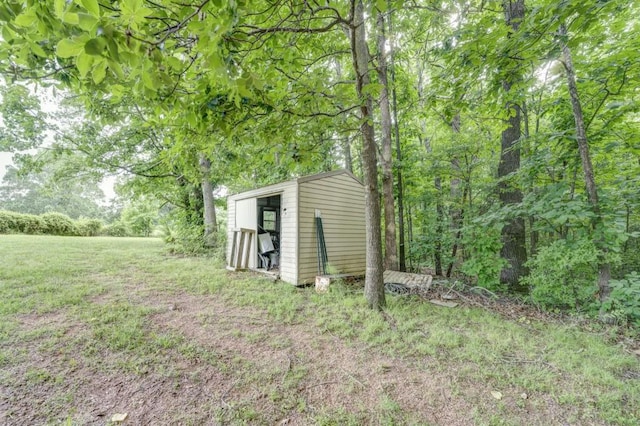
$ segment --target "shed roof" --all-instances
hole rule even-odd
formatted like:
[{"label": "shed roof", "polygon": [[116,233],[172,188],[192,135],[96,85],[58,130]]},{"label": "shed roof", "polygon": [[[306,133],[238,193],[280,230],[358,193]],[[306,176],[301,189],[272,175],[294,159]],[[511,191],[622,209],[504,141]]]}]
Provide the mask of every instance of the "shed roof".
[{"label": "shed roof", "polygon": [[349,176],[362,186],[362,182],[352,173],[345,169],[339,169],[333,171],[304,176],[291,180],[256,188],[238,193],[232,194],[229,196],[235,198],[244,194],[253,193],[254,197],[271,192],[276,192],[281,190],[286,186],[293,184],[299,184],[323,179],[342,174]]}]

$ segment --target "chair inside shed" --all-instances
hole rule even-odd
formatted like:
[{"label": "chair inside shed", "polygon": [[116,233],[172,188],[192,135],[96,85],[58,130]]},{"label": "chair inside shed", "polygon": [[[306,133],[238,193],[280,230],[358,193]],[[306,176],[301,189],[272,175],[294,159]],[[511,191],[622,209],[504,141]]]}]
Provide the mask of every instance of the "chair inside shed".
[{"label": "chair inside shed", "polygon": [[281,220],[281,195],[275,195],[257,199],[258,213],[258,261],[259,269],[263,269],[269,271],[275,271],[279,270],[280,262],[280,238],[281,232],[280,228]]}]

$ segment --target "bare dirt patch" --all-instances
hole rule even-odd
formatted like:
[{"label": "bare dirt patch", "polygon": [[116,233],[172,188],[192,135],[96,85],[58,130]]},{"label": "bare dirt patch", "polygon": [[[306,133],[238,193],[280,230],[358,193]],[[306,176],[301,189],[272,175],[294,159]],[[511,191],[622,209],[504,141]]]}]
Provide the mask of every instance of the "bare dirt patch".
[{"label": "bare dirt patch", "polygon": [[[142,371],[129,371],[123,364],[136,364],[135,353],[104,351],[91,354],[91,331],[77,319],[62,312],[52,314],[23,316],[20,320],[23,332],[46,325],[61,332],[56,341],[35,338],[19,351],[23,357],[10,364],[4,374],[10,377],[0,389],[0,423],[11,425],[38,424],[70,420],[79,424],[107,424],[115,413],[127,413],[126,424],[310,424],[322,419],[372,424],[407,423],[450,425],[476,424],[479,413],[508,412],[517,417],[514,423],[545,424],[565,422],[565,413],[553,400],[519,400],[516,394],[497,401],[482,384],[461,379],[458,372],[439,369],[432,358],[408,359],[386,355],[362,343],[347,342],[309,324],[281,324],[257,309],[231,306],[214,297],[175,292],[159,293],[144,289],[127,293],[127,298],[158,312],[148,317],[146,328],[151,335],[179,336],[181,343],[157,351]],[[100,304],[111,302],[121,296],[105,293],[91,302]]]}]

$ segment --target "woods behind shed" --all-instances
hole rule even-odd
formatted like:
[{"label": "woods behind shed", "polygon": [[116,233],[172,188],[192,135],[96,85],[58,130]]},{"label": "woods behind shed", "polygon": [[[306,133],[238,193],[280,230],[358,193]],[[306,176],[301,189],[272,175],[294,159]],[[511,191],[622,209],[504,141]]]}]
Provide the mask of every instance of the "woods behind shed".
[{"label": "woods behind shed", "polygon": [[[321,214],[328,262],[333,273],[363,275],[365,271],[365,206],[363,185],[354,175],[344,169],[300,178],[228,196],[228,235],[227,260],[238,258],[238,246],[234,244],[235,231],[242,229],[255,232],[245,250],[248,257],[248,268],[276,271],[283,281],[298,285],[313,283],[318,273],[318,242],[315,217],[318,210]],[[273,251],[270,246],[264,251],[264,244],[258,244],[258,235],[268,233],[273,243]],[[264,243],[266,235],[260,238]]]}]

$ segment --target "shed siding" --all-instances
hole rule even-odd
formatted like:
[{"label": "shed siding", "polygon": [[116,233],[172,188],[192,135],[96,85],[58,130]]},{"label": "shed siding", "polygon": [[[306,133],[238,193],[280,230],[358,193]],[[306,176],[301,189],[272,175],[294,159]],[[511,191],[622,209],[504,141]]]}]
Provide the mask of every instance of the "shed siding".
[{"label": "shed siding", "polygon": [[298,284],[313,282],[318,272],[317,255],[317,241],[315,225],[315,209],[321,210],[322,219],[329,263],[340,273],[361,274],[365,271],[365,246],[364,187],[346,172],[314,180],[299,182],[299,237]]}]

